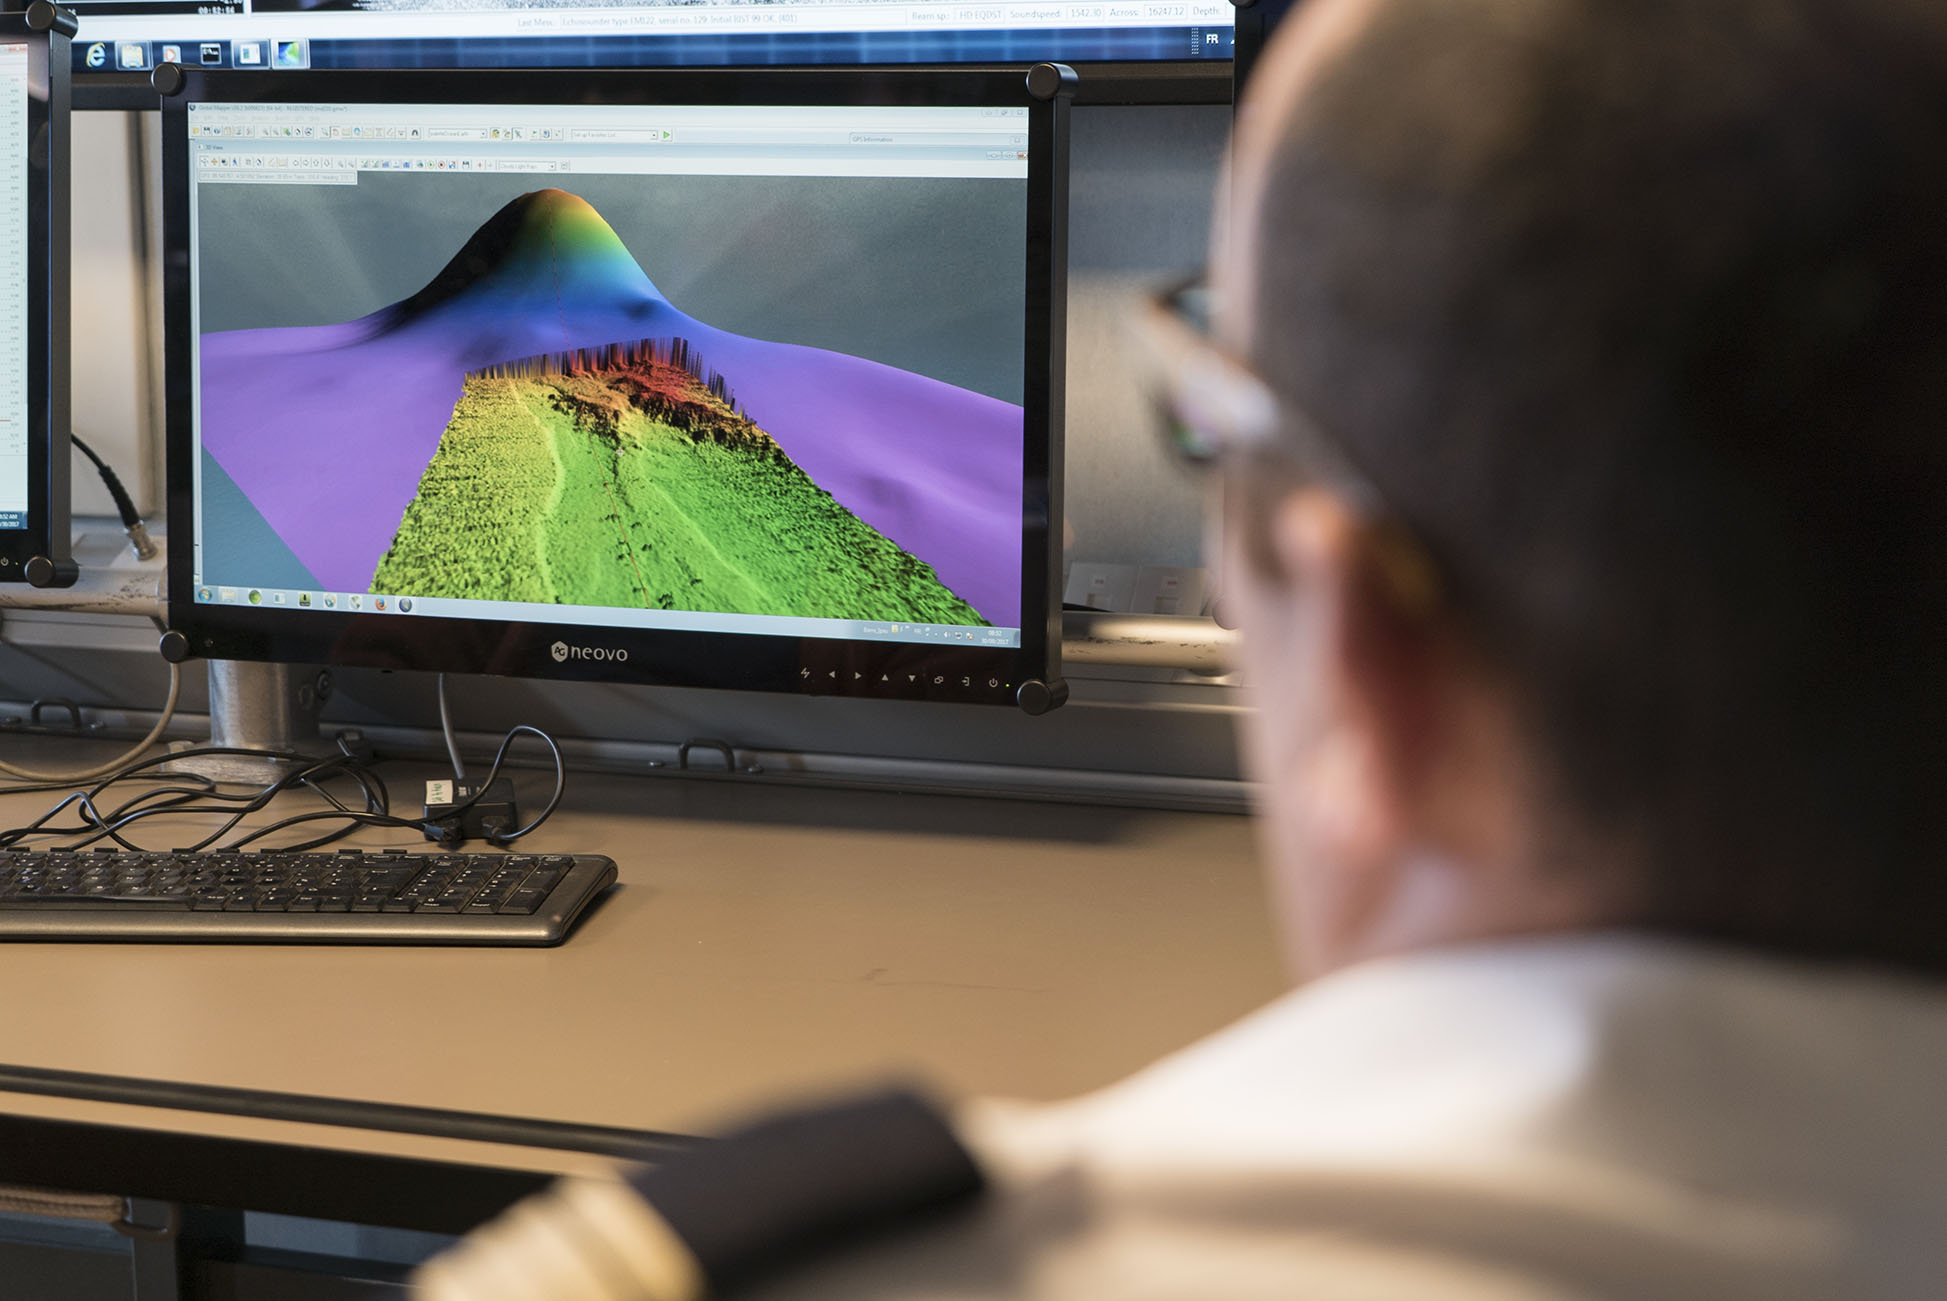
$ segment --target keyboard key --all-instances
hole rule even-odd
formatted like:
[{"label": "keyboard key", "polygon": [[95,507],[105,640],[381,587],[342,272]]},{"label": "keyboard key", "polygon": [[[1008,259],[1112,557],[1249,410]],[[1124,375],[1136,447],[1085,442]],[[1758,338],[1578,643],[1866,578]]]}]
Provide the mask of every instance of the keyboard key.
[{"label": "keyboard key", "polygon": [[497,912],[503,914],[515,914],[530,915],[539,909],[548,892],[541,890],[520,889],[513,892],[505,902],[498,906]]}]

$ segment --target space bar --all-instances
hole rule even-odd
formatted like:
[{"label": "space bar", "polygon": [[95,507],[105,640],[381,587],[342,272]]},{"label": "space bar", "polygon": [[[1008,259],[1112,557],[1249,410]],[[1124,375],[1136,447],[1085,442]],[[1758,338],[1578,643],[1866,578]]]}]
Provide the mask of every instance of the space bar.
[{"label": "space bar", "polygon": [[0,910],[12,909],[28,911],[49,906],[93,905],[121,909],[163,909],[175,911],[187,910],[191,902],[190,896],[155,895],[151,896],[112,896],[77,894],[40,894],[0,898]]}]

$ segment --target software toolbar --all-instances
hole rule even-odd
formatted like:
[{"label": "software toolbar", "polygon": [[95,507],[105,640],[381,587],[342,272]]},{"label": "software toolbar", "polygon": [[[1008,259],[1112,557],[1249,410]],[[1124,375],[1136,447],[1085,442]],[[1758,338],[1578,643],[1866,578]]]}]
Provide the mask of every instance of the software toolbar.
[{"label": "software toolbar", "polygon": [[670,0],[537,5],[525,0],[344,0],[325,5],[224,3],[220,0],[79,0],[82,34],[73,47],[77,72],[143,71],[163,63],[251,69],[413,66],[642,66],[667,63],[853,63],[1070,59],[1229,59],[1235,10],[1227,0],[1008,0],[857,3],[816,0],[716,3]]},{"label": "software toolbar", "polygon": [[289,104],[192,104],[189,125],[198,183],[353,185],[361,172],[489,172],[635,174],[1026,177],[1028,146],[1026,110],[1002,107],[930,108],[802,106],[787,115],[757,106],[662,106],[653,113],[565,105],[523,114],[477,106],[336,106]]}]

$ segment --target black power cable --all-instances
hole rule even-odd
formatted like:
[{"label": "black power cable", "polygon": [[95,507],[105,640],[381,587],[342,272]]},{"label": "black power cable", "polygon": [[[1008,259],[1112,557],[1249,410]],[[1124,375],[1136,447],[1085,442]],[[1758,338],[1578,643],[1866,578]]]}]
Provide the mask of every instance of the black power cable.
[{"label": "black power cable", "polygon": [[[362,827],[391,828],[438,836],[444,829],[421,819],[392,815],[390,793],[373,767],[349,751],[298,766],[264,787],[235,795],[214,790],[209,780],[180,773],[159,774],[152,770],[174,761],[208,755],[243,755],[289,759],[278,752],[228,747],[198,747],[123,764],[85,790],[45,782],[0,787],[0,794],[59,789],[71,791],[51,809],[24,826],[0,830],[0,851],[30,839],[52,838],[69,841],[65,848],[78,849],[106,840],[133,852],[158,852],[129,840],[125,834],[133,824],[164,816],[221,816],[220,826],[180,852],[213,852],[222,840],[221,851],[235,851],[290,827],[332,821],[339,825],[298,844],[279,846],[284,851],[304,851],[331,843]],[[555,764],[554,790],[541,813],[519,828],[489,837],[490,843],[502,849],[539,827],[558,807],[565,784],[565,766],[557,746],[545,732],[523,725],[511,729],[502,741],[480,794],[500,772],[512,743],[521,735],[533,735],[547,747]],[[248,814],[263,810],[281,793],[301,786],[333,806],[287,817],[232,837]],[[123,782],[159,780],[181,783],[142,791],[112,808],[96,803],[114,785]],[[336,779],[349,781],[356,789],[349,804],[326,785]],[[71,810],[79,816],[76,823],[55,825],[55,818]],[[481,798],[478,794],[455,807],[462,810]]]},{"label": "black power cable", "polygon": [[146,561],[154,558],[158,552],[156,545],[149,536],[144,522],[131,497],[116,474],[98,454],[80,437],[71,433],[70,438],[72,445],[95,465],[106,489],[114,501],[123,526],[137,557]]}]

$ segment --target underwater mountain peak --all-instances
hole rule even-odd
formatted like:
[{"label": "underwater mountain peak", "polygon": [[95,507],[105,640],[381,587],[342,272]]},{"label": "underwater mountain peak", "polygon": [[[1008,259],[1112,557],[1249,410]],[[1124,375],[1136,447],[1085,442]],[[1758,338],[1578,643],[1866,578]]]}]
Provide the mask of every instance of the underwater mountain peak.
[{"label": "underwater mountain peak", "polygon": [[455,255],[421,290],[387,310],[393,324],[409,319],[468,292],[483,281],[509,282],[544,281],[551,282],[617,280],[616,288],[637,288],[648,280],[614,230],[590,203],[569,191],[551,187],[525,193],[509,201],[477,228]]}]

